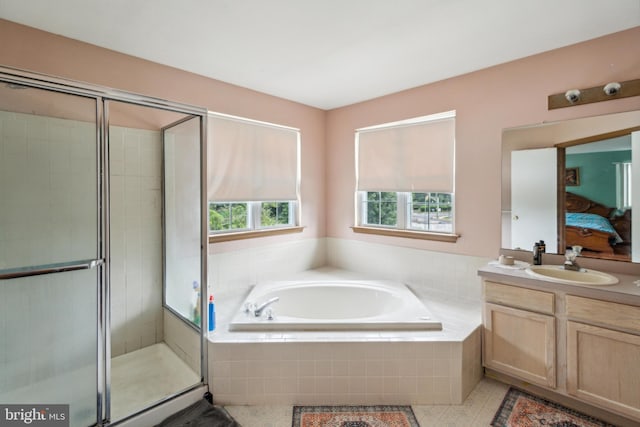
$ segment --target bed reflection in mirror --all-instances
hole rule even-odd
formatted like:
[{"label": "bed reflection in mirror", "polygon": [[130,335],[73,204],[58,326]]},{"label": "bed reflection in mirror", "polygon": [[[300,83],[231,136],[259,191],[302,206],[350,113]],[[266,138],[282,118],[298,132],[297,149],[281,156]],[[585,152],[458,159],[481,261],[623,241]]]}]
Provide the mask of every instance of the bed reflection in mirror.
[{"label": "bed reflection in mirror", "polygon": [[640,167],[640,110],[621,113],[507,129],[503,133],[502,168],[502,248],[531,250],[534,242],[545,239],[548,253],[562,253],[573,246],[583,246],[582,256],[621,261],[640,262],[640,230],[633,230],[632,225],[637,214],[632,207],[632,200],[640,200],[640,170],[633,172]]}]

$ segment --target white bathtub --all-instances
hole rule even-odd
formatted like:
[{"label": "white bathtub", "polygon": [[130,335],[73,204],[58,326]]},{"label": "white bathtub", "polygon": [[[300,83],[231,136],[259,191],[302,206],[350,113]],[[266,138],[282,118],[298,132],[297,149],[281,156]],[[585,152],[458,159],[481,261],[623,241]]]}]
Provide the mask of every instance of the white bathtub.
[{"label": "white bathtub", "polygon": [[[404,284],[386,281],[360,281],[342,280],[331,281],[264,282],[254,287],[234,316],[229,326],[229,331],[260,331],[323,330],[442,330],[442,325]],[[279,297],[278,301],[270,304],[272,319],[268,319],[269,309],[265,309],[259,317],[255,316],[253,308],[275,297]]]}]

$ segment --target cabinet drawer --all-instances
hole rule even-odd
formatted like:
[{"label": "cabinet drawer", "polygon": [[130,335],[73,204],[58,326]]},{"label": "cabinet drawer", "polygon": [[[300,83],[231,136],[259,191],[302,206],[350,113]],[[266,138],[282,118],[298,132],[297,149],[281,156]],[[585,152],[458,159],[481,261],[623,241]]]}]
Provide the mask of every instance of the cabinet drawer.
[{"label": "cabinet drawer", "polygon": [[571,319],[595,323],[599,325],[620,329],[634,333],[640,334],[640,307],[617,303],[603,301],[582,297],[567,295],[566,300],[566,306],[567,316]]},{"label": "cabinet drawer", "polygon": [[554,307],[555,295],[552,293],[496,283],[489,281],[484,282],[485,301],[488,302],[524,309],[547,314],[554,314]]}]

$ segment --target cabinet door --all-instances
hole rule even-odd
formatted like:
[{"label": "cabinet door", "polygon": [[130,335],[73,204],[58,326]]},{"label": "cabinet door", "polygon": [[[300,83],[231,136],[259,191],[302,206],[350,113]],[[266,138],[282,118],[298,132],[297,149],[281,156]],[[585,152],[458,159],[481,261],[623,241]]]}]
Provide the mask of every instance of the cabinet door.
[{"label": "cabinet door", "polygon": [[555,320],[553,316],[545,315],[488,303],[485,303],[484,322],[484,343],[483,354],[485,366],[507,374],[521,378],[535,384],[547,387],[556,388],[555,344],[556,340]]},{"label": "cabinet door", "polygon": [[567,321],[567,385],[568,393],[584,400],[640,420],[640,340],[639,336],[584,324]]}]

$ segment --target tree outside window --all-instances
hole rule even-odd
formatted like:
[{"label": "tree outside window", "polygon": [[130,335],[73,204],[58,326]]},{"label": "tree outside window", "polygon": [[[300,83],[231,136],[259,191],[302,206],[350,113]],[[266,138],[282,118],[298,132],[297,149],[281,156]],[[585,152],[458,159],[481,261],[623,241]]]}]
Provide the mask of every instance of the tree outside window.
[{"label": "tree outside window", "polygon": [[365,209],[366,213],[366,223],[372,225],[393,226],[397,226],[397,193],[393,192],[367,192],[366,199],[366,205]]},{"label": "tree outside window", "polygon": [[421,192],[417,193],[407,192],[361,192],[362,208],[362,225],[402,229],[449,233],[453,232],[453,198],[451,193],[441,193]]},{"label": "tree outside window", "polygon": [[248,229],[248,210],[247,203],[209,203],[209,229],[212,231],[233,230]]},{"label": "tree outside window", "polygon": [[245,202],[223,203],[209,202],[209,229],[210,233],[218,233],[222,232],[251,230],[293,226],[295,222],[295,205],[298,203],[294,201],[275,201],[271,202]]}]

